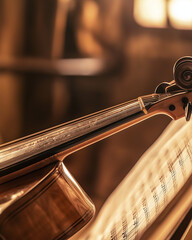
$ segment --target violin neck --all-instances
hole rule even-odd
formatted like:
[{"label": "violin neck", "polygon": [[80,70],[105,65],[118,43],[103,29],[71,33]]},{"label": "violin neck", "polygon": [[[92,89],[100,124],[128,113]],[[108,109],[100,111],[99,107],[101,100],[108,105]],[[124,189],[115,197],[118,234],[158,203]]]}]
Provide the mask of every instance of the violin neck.
[{"label": "violin neck", "polygon": [[73,121],[49,129],[26,137],[10,143],[2,145],[0,149],[0,176],[5,176],[14,172],[19,171],[24,168],[29,168],[30,170],[32,166],[42,166],[58,160],[62,161],[66,156],[82,148],[118,132],[143,120],[154,114],[148,114],[148,109],[159,101],[160,95],[158,94],[154,94],[141,97],[136,99],[95,113]]}]

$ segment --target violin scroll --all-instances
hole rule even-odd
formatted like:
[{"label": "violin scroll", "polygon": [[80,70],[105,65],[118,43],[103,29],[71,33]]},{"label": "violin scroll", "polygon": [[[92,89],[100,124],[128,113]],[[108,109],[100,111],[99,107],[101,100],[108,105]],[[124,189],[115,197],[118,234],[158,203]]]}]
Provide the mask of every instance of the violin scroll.
[{"label": "violin scroll", "polygon": [[191,91],[192,89],[192,57],[188,57],[190,56],[186,57],[183,57],[178,60],[175,64],[173,68],[173,73],[175,81],[175,82],[180,88],[185,90],[187,91]]},{"label": "violin scroll", "polygon": [[163,82],[158,85],[155,90],[155,93],[159,94],[172,93],[176,93],[184,90],[185,91],[192,91],[192,57],[190,56],[186,56],[188,57],[183,57],[177,60],[173,68],[173,74],[174,80],[170,82]]}]

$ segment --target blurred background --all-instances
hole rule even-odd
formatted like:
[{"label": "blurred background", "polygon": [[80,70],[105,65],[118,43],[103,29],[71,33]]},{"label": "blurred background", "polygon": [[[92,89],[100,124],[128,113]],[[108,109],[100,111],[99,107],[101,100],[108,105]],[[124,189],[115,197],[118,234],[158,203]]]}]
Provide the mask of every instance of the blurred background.
[{"label": "blurred background", "polygon": [[[0,0],[0,142],[4,143],[18,138],[56,125],[123,102],[147,94],[153,93],[155,88],[160,82],[173,80],[172,67],[176,60],[185,55],[192,55],[192,0],[38,0]],[[99,210],[105,200],[134,165],[139,158],[161,133],[171,120],[165,116],[156,116],[148,120],[78,152],[66,158],[65,163],[69,170],[92,199]]]}]

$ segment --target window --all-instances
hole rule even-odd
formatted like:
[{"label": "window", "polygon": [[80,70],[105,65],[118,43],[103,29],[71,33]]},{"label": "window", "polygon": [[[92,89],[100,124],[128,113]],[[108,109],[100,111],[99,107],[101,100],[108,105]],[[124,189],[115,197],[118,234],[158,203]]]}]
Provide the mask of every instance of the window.
[{"label": "window", "polygon": [[169,21],[171,26],[177,29],[192,29],[192,0],[135,0],[134,3],[134,17],[137,23],[142,26],[147,27],[164,28],[168,26],[168,19]]}]

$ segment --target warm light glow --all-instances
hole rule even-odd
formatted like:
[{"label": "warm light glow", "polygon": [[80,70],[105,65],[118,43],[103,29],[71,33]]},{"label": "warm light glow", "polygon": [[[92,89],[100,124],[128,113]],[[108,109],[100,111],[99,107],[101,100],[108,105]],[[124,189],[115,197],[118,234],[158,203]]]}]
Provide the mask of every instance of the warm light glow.
[{"label": "warm light glow", "polygon": [[88,29],[82,29],[81,27],[77,33],[77,38],[79,45],[79,49],[84,53],[90,56],[101,56],[102,54],[102,49],[100,45],[95,38],[91,31],[86,30]]},{"label": "warm light glow", "polygon": [[134,7],[134,16],[137,23],[145,27],[152,27],[159,28],[166,27],[166,1],[164,0],[135,0]]},{"label": "warm light glow", "polygon": [[172,26],[179,29],[192,29],[192,0],[170,0],[168,7],[168,11],[170,20]]},{"label": "warm light glow", "polygon": [[102,49],[95,36],[95,32],[97,32],[97,29],[99,21],[99,9],[98,5],[96,1],[90,0],[86,0],[83,2],[83,6],[80,21],[80,26],[77,32],[77,40],[79,47],[80,51],[81,51],[85,54],[91,56],[101,56],[102,52]]},{"label": "warm light glow", "polygon": [[82,20],[84,27],[88,28],[86,29],[90,29],[92,30],[97,22],[98,20],[99,11],[98,6],[98,5],[93,1],[88,0],[84,2],[82,16]]}]

